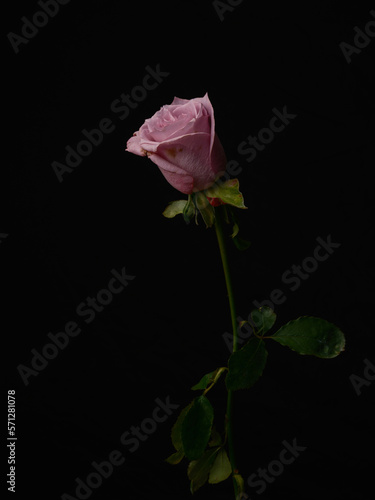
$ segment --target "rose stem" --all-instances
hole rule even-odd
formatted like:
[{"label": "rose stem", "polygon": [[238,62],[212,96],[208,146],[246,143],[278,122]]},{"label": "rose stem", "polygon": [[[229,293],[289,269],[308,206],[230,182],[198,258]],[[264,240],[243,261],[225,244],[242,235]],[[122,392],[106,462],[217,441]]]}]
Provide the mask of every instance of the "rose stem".
[{"label": "rose stem", "polygon": [[[223,205],[215,208],[215,228],[221,256],[229,302],[230,307],[233,335],[233,352],[237,351],[237,324],[235,306],[229,267],[223,230],[223,215],[222,210],[224,209]],[[226,424],[228,444],[229,453],[229,457],[233,473],[237,469],[235,462],[233,437],[232,428],[232,391],[228,390],[226,417]],[[235,492],[235,498],[237,498],[237,483],[233,477],[234,490]]]}]

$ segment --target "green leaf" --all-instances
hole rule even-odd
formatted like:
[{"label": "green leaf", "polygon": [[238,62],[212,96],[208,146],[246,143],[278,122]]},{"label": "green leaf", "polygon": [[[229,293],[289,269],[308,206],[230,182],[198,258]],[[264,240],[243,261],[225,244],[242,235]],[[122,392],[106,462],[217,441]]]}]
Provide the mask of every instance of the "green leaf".
[{"label": "green leaf", "polygon": [[200,379],[200,380],[197,384],[192,387],[191,386],[191,390],[204,390],[210,383],[213,379],[213,376],[217,370],[214,371],[206,374]]},{"label": "green leaf", "polygon": [[231,235],[232,240],[236,247],[241,251],[245,250],[250,247],[251,243],[247,240],[239,236],[239,228],[240,228],[238,215],[233,208],[229,205],[228,206],[228,210],[230,214],[233,224],[233,231]]},{"label": "green leaf", "polygon": [[194,194],[195,204],[202,216],[207,228],[213,226],[215,219],[215,211],[213,206],[209,202],[203,191],[201,191]]},{"label": "green leaf", "polygon": [[236,247],[241,251],[243,251],[247,249],[251,246],[251,242],[237,235],[238,236],[233,237],[233,241]]},{"label": "green leaf", "polygon": [[225,450],[221,449],[218,454],[210,470],[208,482],[211,484],[216,484],[225,480],[230,476],[232,472],[232,468],[229,459]]},{"label": "green leaf", "polygon": [[233,233],[231,234],[231,238],[235,238],[238,234],[239,230],[239,226],[238,223],[234,223],[233,228]]},{"label": "green leaf", "polygon": [[172,218],[179,214],[183,214],[186,204],[187,206],[187,201],[185,200],[176,200],[178,201],[174,201],[170,202],[164,211],[163,214],[166,218]]},{"label": "green leaf", "polygon": [[304,316],[291,321],[279,329],[273,336],[269,337],[283,345],[288,347],[300,354],[316,356],[320,358],[332,358],[337,356],[340,352],[344,350],[345,344],[345,337],[341,330],[333,324],[325,320],[320,318]]},{"label": "green leaf", "polygon": [[191,403],[184,408],[183,408],[178,417],[175,423],[172,428],[171,433],[171,437],[172,443],[176,450],[178,451],[182,450],[183,446],[182,443],[181,432],[182,424],[185,418],[193,403],[192,401]]},{"label": "green leaf", "polygon": [[244,204],[243,196],[239,190],[239,183],[238,179],[230,179],[223,182],[219,181],[215,183],[209,188],[204,191],[208,197],[216,198],[220,198],[223,202],[236,207],[245,209],[247,208]]},{"label": "green leaf", "polygon": [[227,368],[225,367],[221,367],[219,368],[218,368],[212,372],[205,374],[198,383],[191,388],[191,390],[204,390],[211,384],[216,383],[220,376]]},{"label": "green leaf", "polygon": [[239,474],[233,474],[233,479],[235,480],[237,487],[237,497],[235,497],[239,500],[242,500],[244,492],[245,492],[244,484],[244,480],[242,476]]},{"label": "green leaf", "polygon": [[172,465],[175,465],[179,463],[184,457],[184,453],[182,449],[178,451],[169,456],[165,461]]},{"label": "green leaf", "polygon": [[202,455],[207,445],[210,438],[214,415],[214,411],[212,405],[206,397],[202,395],[194,399],[192,406],[188,411],[182,423],[181,433],[182,443],[185,455],[190,460],[196,460]]},{"label": "green leaf", "polygon": [[228,390],[236,390],[250,388],[258,380],[262,373],[266,363],[267,357],[267,353],[264,342],[263,340],[253,337],[245,345],[245,346],[231,355],[228,362],[229,370],[226,379],[226,385]]},{"label": "green leaf", "polygon": [[236,222],[235,217],[232,212],[232,211],[231,207],[226,205],[222,205],[222,211],[224,218],[225,223],[228,224],[230,223],[230,219],[229,217],[228,210],[226,209],[230,209],[230,215],[232,216],[233,222]]},{"label": "green leaf", "polygon": [[259,333],[263,335],[271,329],[274,324],[276,320],[276,315],[272,309],[263,305],[262,307],[258,309],[251,312],[251,317]]},{"label": "green leaf", "polygon": [[218,452],[219,452],[220,448],[219,448],[214,448],[203,453],[203,454],[200,458],[189,463],[188,468],[188,476],[191,481],[190,488],[192,494],[204,485],[208,478],[209,472],[214,462]]},{"label": "green leaf", "polygon": [[209,447],[219,446],[222,445],[222,439],[220,434],[214,426],[212,429],[211,436],[211,438],[208,444]]}]

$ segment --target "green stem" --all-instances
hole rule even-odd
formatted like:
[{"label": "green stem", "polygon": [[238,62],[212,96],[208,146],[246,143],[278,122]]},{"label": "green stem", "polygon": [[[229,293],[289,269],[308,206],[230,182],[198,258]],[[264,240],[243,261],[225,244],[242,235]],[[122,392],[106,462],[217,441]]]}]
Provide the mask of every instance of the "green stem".
[{"label": "green stem", "polygon": [[[223,215],[222,210],[225,208],[221,206],[215,209],[215,228],[221,256],[224,273],[230,308],[233,333],[233,352],[237,351],[237,323],[234,299],[229,267],[223,229]],[[229,457],[233,473],[237,469],[235,461],[233,436],[232,419],[232,402],[233,398],[232,391],[228,390],[226,417],[226,426],[228,443]],[[233,479],[235,497],[237,500],[238,491],[237,484],[234,478]]]}]

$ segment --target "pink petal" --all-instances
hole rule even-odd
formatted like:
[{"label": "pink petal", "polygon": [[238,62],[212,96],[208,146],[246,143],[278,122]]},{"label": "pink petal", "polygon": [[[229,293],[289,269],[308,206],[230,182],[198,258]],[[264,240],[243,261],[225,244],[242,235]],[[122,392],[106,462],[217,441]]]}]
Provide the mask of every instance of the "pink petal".
[{"label": "pink petal", "polygon": [[172,163],[166,158],[157,154],[151,154],[149,158],[158,166],[161,172],[169,183],[178,190],[186,194],[190,194],[193,192],[194,180],[192,176],[191,176],[183,170]]},{"label": "pink petal", "polygon": [[202,103],[205,108],[208,112],[211,119],[211,135],[210,146],[210,150],[212,150],[214,144],[215,136],[215,124],[214,111],[211,103],[208,97],[208,93],[207,92],[201,100]]},{"label": "pink petal", "polygon": [[159,145],[156,152],[150,156],[151,160],[158,165],[160,169],[186,176],[187,175],[193,179],[193,183],[190,187],[190,191],[185,194],[189,194],[194,191],[199,191],[211,186],[218,174],[212,169],[210,153],[210,135],[206,133],[196,133],[180,137],[170,141],[167,141]]},{"label": "pink petal", "polygon": [[139,133],[137,133],[127,141],[127,146],[126,151],[141,156],[145,156],[145,152],[141,146],[140,143],[141,139],[140,138]]}]

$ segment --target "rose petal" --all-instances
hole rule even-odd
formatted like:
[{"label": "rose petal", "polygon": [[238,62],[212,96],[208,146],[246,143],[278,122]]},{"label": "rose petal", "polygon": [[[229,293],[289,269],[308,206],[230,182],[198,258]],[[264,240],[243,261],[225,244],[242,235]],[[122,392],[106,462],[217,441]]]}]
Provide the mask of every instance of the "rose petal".
[{"label": "rose petal", "polygon": [[214,172],[219,176],[224,175],[226,168],[227,160],[225,152],[219,139],[215,133],[214,138],[214,142],[213,147],[211,153],[211,167]]},{"label": "rose petal", "polygon": [[145,156],[145,152],[142,148],[140,144],[140,138],[139,133],[137,133],[127,141],[127,146],[126,151],[127,151],[140,156]]},{"label": "rose petal", "polygon": [[183,170],[172,163],[166,158],[157,154],[152,154],[148,157],[158,166],[161,172],[169,183],[178,190],[186,194],[191,194],[193,191],[194,181],[193,177],[188,174]]},{"label": "rose petal", "polygon": [[177,98],[179,97],[174,97],[174,99],[172,103],[172,105],[178,105],[185,104],[189,102],[189,100],[185,99]]},{"label": "rose petal", "polygon": [[[194,120],[192,120],[186,124],[184,128],[180,129],[177,127],[173,131],[173,125],[167,127],[164,134],[164,132],[150,134],[147,129],[140,129],[140,135],[141,139],[140,143],[142,148],[147,151],[156,152],[158,147],[165,142],[169,143],[172,140],[176,140],[190,134],[199,133],[206,133],[210,136],[211,128],[210,117],[206,115]],[[206,149],[208,150],[210,146],[207,142]]]},{"label": "rose petal", "polygon": [[167,141],[159,145],[156,152],[150,156],[150,159],[160,167],[158,168],[172,172],[176,172],[176,168],[181,173],[191,176],[194,180],[191,190],[188,194],[194,191],[199,191],[207,188],[212,185],[217,177],[217,166],[213,169],[211,165],[211,159],[209,155],[209,150],[210,134],[204,133],[197,133],[179,137],[171,141]]},{"label": "rose petal", "polygon": [[201,101],[203,105],[209,114],[209,115],[211,119],[211,133],[210,148],[210,152],[212,149],[214,144],[215,136],[215,126],[214,111],[211,103],[208,97],[208,93],[206,93],[202,99],[201,97]]}]

